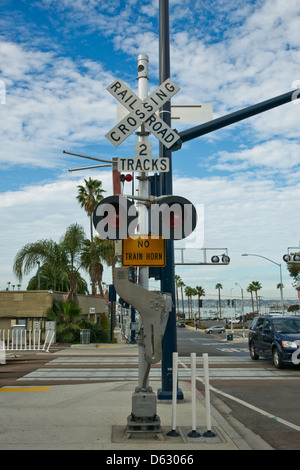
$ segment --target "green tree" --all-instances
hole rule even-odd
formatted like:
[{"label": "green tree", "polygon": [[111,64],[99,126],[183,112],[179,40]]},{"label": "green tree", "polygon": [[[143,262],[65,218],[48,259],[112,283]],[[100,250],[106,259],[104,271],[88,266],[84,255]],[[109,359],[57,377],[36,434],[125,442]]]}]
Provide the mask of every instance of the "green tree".
[{"label": "green tree", "polygon": [[[50,288],[56,291],[64,291],[65,288],[68,293],[68,298],[75,300],[77,299],[77,293],[78,283],[80,283],[81,293],[87,293],[87,286],[84,280],[80,277],[79,271],[81,264],[80,255],[83,242],[85,238],[83,228],[77,224],[73,224],[67,228],[66,232],[59,244],[52,240],[42,240],[24,245],[17,254],[14,261],[13,268],[14,273],[21,283],[23,276],[29,274],[37,265],[38,260],[41,264],[40,273],[41,287],[48,289]],[[37,275],[30,280],[30,287],[38,286]]]},{"label": "green tree", "polygon": [[252,281],[251,286],[252,284],[253,291],[255,292],[256,300],[257,314],[259,311],[258,296],[257,292],[262,289],[262,284],[261,286],[260,282],[256,281]]},{"label": "green tree", "polygon": [[247,287],[247,292],[249,292],[251,296],[252,310],[253,313],[254,311],[254,304],[253,295],[254,289],[252,285],[253,284],[249,284],[248,289]]},{"label": "green tree", "polygon": [[78,186],[78,193],[77,199],[80,204],[84,209],[90,219],[90,236],[91,244],[93,244],[93,223],[92,219],[93,213],[97,205],[103,198],[102,193],[106,191],[102,187],[102,182],[98,180],[92,180],[90,177],[88,181],[84,179],[85,183],[85,186],[81,185]]},{"label": "green tree", "polygon": [[48,319],[52,321],[56,321],[57,325],[56,329],[57,337],[57,342],[62,342],[71,343],[79,337],[80,328],[79,323],[82,318],[81,313],[81,309],[76,301],[69,299],[65,301],[57,300],[55,299],[51,308],[48,309],[46,313]]},{"label": "green tree", "polygon": [[79,271],[82,266],[81,254],[85,239],[85,235],[83,227],[76,223],[68,227],[65,234],[62,238],[60,243],[67,256],[68,263],[67,264],[67,269],[70,285],[69,289],[68,298],[77,301],[77,288],[79,275]]},{"label": "green tree", "polygon": [[[293,286],[296,290],[300,290],[300,264],[287,264],[287,268],[290,276],[292,277],[294,281]],[[300,256],[300,253],[296,253],[299,254]]]},{"label": "green tree", "polygon": [[77,199],[86,212],[90,220],[90,244],[87,239],[84,244],[84,248],[82,254],[83,265],[88,271],[90,275],[92,287],[92,294],[96,295],[96,285],[98,284],[101,296],[103,296],[102,280],[103,270],[103,266],[102,261],[105,261],[107,265],[114,266],[116,262],[115,251],[114,249],[115,245],[112,240],[102,240],[97,237],[94,238],[93,231],[93,224],[92,219],[93,213],[97,205],[103,198],[102,193],[106,191],[102,188],[102,182],[98,180],[93,180],[89,177],[89,181],[85,180],[85,186],[79,185],[78,188],[79,192]]},{"label": "green tree", "polygon": [[185,295],[187,296],[188,300],[188,307],[190,315],[190,316],[193,320],[192,305],[192,296],[196,294],[196,293],[195,289],[189,286],[186,286],[185,289]]},{"label": "green tree", "polygon": [[195,290],[198,297],[198,309],[199,323],[200,321],[200,305],[201,297],[204,297],[205,295],[205,291],[202,286],[196,286]]},{"label": "green tree", "polygon": [[217,283],[215,287],[216,290],[217,288],[218,292],[219,307],[219,311],[220,317],[221,319],[221,297],[220,290],[224,288],[223,287],[221,283]]}]

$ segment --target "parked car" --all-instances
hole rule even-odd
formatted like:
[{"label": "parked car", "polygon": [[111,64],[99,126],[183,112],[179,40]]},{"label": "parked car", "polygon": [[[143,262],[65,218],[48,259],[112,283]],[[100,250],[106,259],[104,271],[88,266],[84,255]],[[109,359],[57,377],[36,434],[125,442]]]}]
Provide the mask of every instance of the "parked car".
[{"label": "parked car", "polygon": [[260,356],[273,359],[273,362],[276,368],[280,369],[286,364],[299,364],[298,353],[300,353],[300,316],[270,316],[259,316],[254,318],[249,329],[249,335],[248,340],[250,355],[253,360],[258,360]]},{"label": "parked car", "polygon": [[215,326],[210,327],[205,329],[205,333],[209,334],[218,333],[225,333],[226,331],[224,327],[222,326],[215,325]]},{"label": "parked car", "polygon": [[178,321],[177,323],[177,327],[185,327],[185,322],[183,321]]}]

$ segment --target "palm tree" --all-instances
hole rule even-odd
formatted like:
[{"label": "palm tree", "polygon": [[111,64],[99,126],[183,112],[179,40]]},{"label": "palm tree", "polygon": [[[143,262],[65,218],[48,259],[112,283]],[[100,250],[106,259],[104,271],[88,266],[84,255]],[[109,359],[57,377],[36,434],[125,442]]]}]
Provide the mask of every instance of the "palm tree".
[{"label": "palm tree", "polygon": [[98,180],[92,180],[90,177],[88,181],[84,179],[85,183],[85,186],[80,185],[78,186],[79,192],[77,198],[82,208],[83,206],[87,214],[90,219],[90,234],[91,244],[93,244],[93,225],[92,216],[95,209],[97,205],[103,198],[102,193],[106,191],[102,187],[102,182]]},{"label": "palm tree", "polygon": [[253,295],[254,289],[252,285],[253,284],[249,284],[248,289],[247,287],[247,292],[249,292],[251,296],[252,310],[253,313],[254,311],[254,306]]},{"label": "palm tree", "polygon": [[215,287],[215,289],[219,290],[218,291],[219,305],[220,319],[221,317],[221,299],[220,290],[224,288],[223,287],[221,283],[217,283]]},{"label": "palm tree", "polygon": [[205,295],[205,291],[202,286],[196,286],[195,290],[198,297],[198,307],[199,321],[200,323],[200,303],[201,297],[204,297]]},{"label": "palm tree", "polygon": [[66,232],[62,239],[60,243],[64,250],[67,256],[68,261],[67,270],[70,284],[68,296],[68,299],[77,300],[77,286],[79,274],[79,270],[82,266],[81,252],[84,244],[85,239],[85,235],[83,227],[76,223],[71,225],[67,228]]},{"label": "palm tree", "polygon": [[262,289],[262,284],[261,286],[260,282],[256,281],[252,281],[251,286],[252,284],[253,290],[255,293],[256,297],[257,313],[259,312],[258,301],[258,296],[257,294],[258,290]]},{"label": "palm tree", "polygon": [[[84,238],[84,232],[82,227],[77,224],[73,224],[67,228],[67,230],[59,244],[51,240],[40,240],[36,242],[27,244],[19,250],[15,258],[13,268],[14,273],[20,282],[23,276],[30,273],[37,265],[37,261],[41,261],[40,276],[44,283],[44,287],[60,291],[67,289],[69,292],[67,297],[76,300],[77,298],[77,283],[80,278],[79,271],[81,265],[80,254]],[[87,293],[87,285],[80,281],[82,287]],[[33,278],[30,282],[34,282]]]},{"label": "palm tree", "polygon": [[190,316],[193,320],[192,307],[192,296],[195,295],[195,291],[192,287],[188,286],[186,286],[185,289],[185,295],[187,296],[188,300],[188,307],[190,315]]},{"label": "palm tree", "polygon": [[43,265],[41,268],[45,266],[51,274],[52,288],[54,290],[58,290],[62,282],[62,278],[66,275],[67,259],[67,255],[60,245],[52,240],[45,240],[43,239],[36,242],[26,244],[20,249],[15,258],[13,266],[13,272],[21,283],[23,276],[29,274],[33,269],[37,267],[37,262],[40,260]]},{"label": "palm tree", "polygon": [[185,316],[184,309],[184,296],[183,287],[185,287],[185,285],[181,278],[177,281],[178,288],[182,289],[181,290],[182,309],[182,313],[184,317]]},{"label": "palm tree", "polygon": [[58,300],[54,299],[52,307],[47,310],[46,315],[49,320],[56,321],[57,325],[57,330],[58,341],[65,342],[73,342],[76,337],[79,333],[81,327],[77,324],[82,318],[81,313],[81,309],[76,301],[69,299],[66,301]]}]

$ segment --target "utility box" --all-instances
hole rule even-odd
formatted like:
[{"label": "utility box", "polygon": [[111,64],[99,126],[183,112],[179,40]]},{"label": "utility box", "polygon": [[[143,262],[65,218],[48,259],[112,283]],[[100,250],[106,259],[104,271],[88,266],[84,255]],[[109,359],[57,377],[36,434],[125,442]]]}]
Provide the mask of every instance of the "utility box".
[{"label": "utility box", "polygon": [[39,321],[33,321],[33,330],[38,331],[41,329],[41,322]]},{"label": "utility box", "polygon": [[81,329],[80,332],[80,344],[90,344],[90,336],[91,330],[89,329]]}]

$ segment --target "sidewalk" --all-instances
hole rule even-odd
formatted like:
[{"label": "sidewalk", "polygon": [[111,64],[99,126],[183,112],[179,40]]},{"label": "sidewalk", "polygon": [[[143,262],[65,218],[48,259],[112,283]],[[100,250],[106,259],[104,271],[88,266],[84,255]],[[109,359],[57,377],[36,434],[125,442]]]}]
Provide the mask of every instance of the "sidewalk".
[{"label": "sidewalk", "polygon": [[[1,425],[0,430],[0,450],[7,450],[108,450],[121,452],[127,450],[145,450],[178,452],[208,450],[271,449],[265,442],[239,423],[235,426],[221,415],[215,408],[211,406],[212,430],[216,437],[202,437],[206,429],[206,410],[204,397],[199,393],[196,400],[196,416],[197,430],[202,436],[194,438],[187,436],[192,429],[192,400],[190,384],[186,382],[178,382],[184,394],[184,400],[177,403],[176,428],[179,435],[175,438],[167,435],[172,427],[172,401],[157,401],[157,413],[161,422],[161,433],[155,436],[139,437],[130,435],[126,432],[127,418],[131,412],[132,395],[136,385],[134,381],[116,382],[85,384],[56,385],[43,387],[42,381],[39,387],[27,387],[22,385],[13,391],[8,387],[1,387],[0,392]],[[124,356],[138,356],[138,346],[119,343],[115,345],[80,345],[55,352],[55,356],[59,355],[106,356]],[[150,385],[155,393],[161,385],[160,381],[153,381]]]}]

